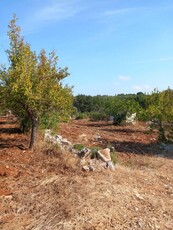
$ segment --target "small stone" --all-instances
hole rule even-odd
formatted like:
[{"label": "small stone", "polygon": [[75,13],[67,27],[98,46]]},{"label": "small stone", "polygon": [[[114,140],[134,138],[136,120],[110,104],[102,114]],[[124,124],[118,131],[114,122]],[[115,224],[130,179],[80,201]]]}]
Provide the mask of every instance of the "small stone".
[{"label": "small stone", "polygon": [[89,156],[91,152],[89,149],[85,148],[82,149],[82,150],[78,152],[78,156],[81,158],[85,158]]},{"label": "small stone", "polygon": [[89,172],[87,171],[91,171],[90,170],[89,166],[86,165],[82,167],[83,170]]},{"label": "small stone", "polygon": [[101,136],[98,134],[94,135],[94,139],[93,137],[94,141],[100,141],[101,140]]},{"label": "small stone", "polygon": [[135,192],[135,196],[140,200],[144,200],[144,199],[140,194],[136,193]]},{"label": "small stone", "polygon": [[115,170],[115,166],[112,161],[108,161],[107,164],[107,168],[114,171]]},{"label": "small stone", "polygon": [[13,199],[13,196],[11,195],[7,195],[3,197],[6,199],[11,200]]}]

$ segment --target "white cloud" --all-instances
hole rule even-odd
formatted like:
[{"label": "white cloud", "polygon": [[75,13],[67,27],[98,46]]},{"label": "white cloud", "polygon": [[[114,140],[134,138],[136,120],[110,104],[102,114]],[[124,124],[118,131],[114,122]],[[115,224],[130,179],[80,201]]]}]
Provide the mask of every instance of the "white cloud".
[{"label": "white cloud", "polygon": [[137,10],[136,8],[123,8],[125,9],[111,10],[105,11],[104,14],[106,16],[111,16],[122,15],[133,12]]},{"label": "white cloud", "polygon": [[134,85],[132,88],[136,91],[146,91],[150,89],[151,87],[147,85],[140,86],[138,85]]},{"label": "white cloud", "polygon": [[126,81],[130,79],[129,76],[121,75],[120,76],[119,74],[118,79],[122,81]]},{"label": "white cloud", "polygon": [[77,4],[78,2],[78,0],[65,0],[67,1],[61,0],[57,1],[53,0],[49,0],[47,5],[42,8],[41,10],[36,13],[36,19],[43,21],[49,21],[54,20],[58,21],[59,20],[63,20],[72,17],[78,13],[83,9],[81,8],[79,8]]}]

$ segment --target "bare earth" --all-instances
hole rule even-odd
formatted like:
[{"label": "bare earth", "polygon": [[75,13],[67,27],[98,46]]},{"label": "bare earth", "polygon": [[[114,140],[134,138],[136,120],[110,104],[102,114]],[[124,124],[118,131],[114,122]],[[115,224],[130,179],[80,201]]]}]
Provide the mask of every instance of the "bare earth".
[{"label": "bare earth", "polygon": [[[107,170],[99,172],[83,172],[76,157],[69,153],[56,152],[52,146],[52,150],[43,148],[40,135],[38,144],[34,152],[27,150],[28,141],[28,137],[20,133],[18,127],[14,121],[5,117],[0,117],[0,229],[7,230],[54,230],[58,229],[67,230],[80,230],[139,229],[158,229],[162,230],[167,229],[173,229],[173,152],[161,150],[157,144],[157,132],[149,133],[146,125],[141,123],[131,126],[116,127],[106,122],[72,121],[67,124],[61,124],[60,134],[69,140],[73,143],[82,143],[88,147],[94,146],[101,147],[114,146],[117,154],[117,163],[115,172]],[[100,136],[100,140],[96,140],[95,135]]]}]

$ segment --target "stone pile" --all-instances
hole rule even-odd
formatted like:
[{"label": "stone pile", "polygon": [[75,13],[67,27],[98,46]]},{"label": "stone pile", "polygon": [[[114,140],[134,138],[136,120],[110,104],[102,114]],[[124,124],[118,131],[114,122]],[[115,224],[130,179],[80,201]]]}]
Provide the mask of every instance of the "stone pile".
[{"label": "stone pile", "polygon": [[115,170],[115,166],[111,159],[110,149],[108,148],[107,148],[100,150],[96,150],[94,157],[93,154],[92,150],[88,148],[84,148],[80,150],[75,149],[74,145],[71,142],[59,135],[55,135],[55,136],[51,134],[51,130],[50,129],[46,129],[48,130],[45,130],[44,140],[53,144],[57,144],[60,146],[61,150],[66,150],[71,152],[76,155],[80,159],[80,163],[82,167],[83,170],[88,171],[100,171],[104,169],[106,169]]},{"label": "stone pile", "polygon": [[73,146],[71,142],[59,135],[54,136],[54,135],[51,134],[51,130],[50,129],[46,129],[45,131],[44,140],[48,142],[51,142],[53,144],[58,144],[62,150],[64,149],[70,151],[72,150]]}]

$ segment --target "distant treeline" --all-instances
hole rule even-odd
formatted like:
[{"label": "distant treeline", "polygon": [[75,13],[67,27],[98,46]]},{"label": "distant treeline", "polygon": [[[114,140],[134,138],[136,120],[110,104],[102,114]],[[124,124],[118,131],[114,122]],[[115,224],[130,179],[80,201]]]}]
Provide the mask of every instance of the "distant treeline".
[{"label": "distant treeline", "polygon": [[147,119],[146,118],[145,112],[148,107],[149,107],[151,95],[145,94],[141,92],[136,93],[138,94],[120,94],[113,96],[103,95],[91,96],[83,95],[81,94],[74,97],[74,101],[73,106],[77,109],[78,115],[78,116],[82,116],[81,113],[84,114],[91,116],[94,120],[94,118],[98,120],[101,119],[105,119],[109,117],[110,116],[118,117],[120,116],[124,117],[127,113],[137,113],[138,119],[143,120]]},{"label": "distant treeline", "polygon": [[[127,113],[129,114],[136,113],[138,121],[157,121],[159,132],[160,130],[161,139],[165,141],[169,139],[165,135],[165,129],[164,124],[166,123],[173,124],[173,90],[169,88],[159,92],[156,88],[151,94],[147,94],[140,92],[136,94],[120,94],[113,96],[104,95],[90,96],[80,94],[74,97],[73,104],[76,118],[78,119],[88,117],[92,120],[107,120],[110,116],[114,117],[114,124],[121,124],[125,120]],[[171,136],[173,136],[173,128],[171,124],[168,133],[172,133]]]}]

